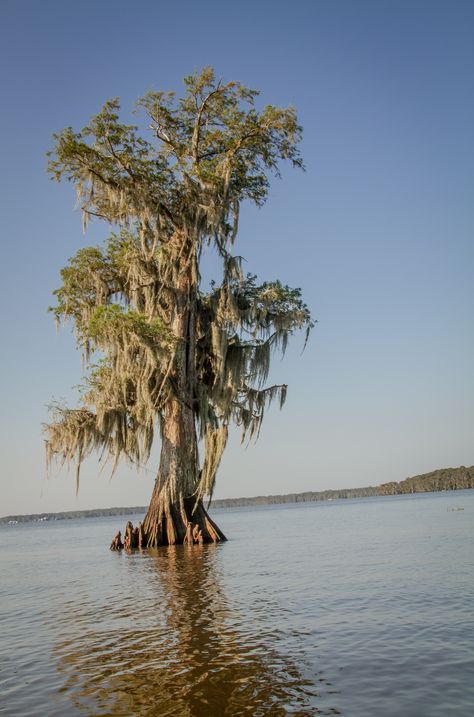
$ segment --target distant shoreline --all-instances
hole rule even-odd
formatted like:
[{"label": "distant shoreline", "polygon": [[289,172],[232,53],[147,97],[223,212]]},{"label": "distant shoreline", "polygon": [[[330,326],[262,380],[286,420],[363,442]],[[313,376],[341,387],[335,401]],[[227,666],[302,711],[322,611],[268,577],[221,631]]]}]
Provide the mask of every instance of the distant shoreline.
[{"label": "distant shoreline", "polygon": [[[474,488],[474,466],[469,467],[461,466],[457,468],[445,468],[428,473],[408,478],[400,482],[392,482],[373,487],[368,487],[319,491],[310,491],[298,493],[237,498],[219,499],[212,502],[212,508],[232,508],[293,503],[348,499],[388,495],[396,495],[425,492],[433,492],[459,490]],[[117,507],[97,509],[18,515],[11,515],[0,518],[0,524],[10,524],[99,517],[118,516],[127,516],[140,513],[146,513],[147,506],[137,506],[133,507]]]}]

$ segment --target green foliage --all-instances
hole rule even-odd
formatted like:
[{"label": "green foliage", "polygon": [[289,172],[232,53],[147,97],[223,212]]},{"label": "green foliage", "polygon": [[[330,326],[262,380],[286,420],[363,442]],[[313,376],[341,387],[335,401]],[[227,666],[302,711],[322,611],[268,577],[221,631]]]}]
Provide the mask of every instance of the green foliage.
[{"label": "green foliage", "polygon": [[62,286],[54,292],[58,304],[50,309],[58,321],[70,318],[76,320],[78,330],[82,323],[83,317],[97,305],[107,300],[112,286],[116,283],[117,278],[114,274],[110,263],[99,247],[87,247],[79,250],[66,267],[61,270]]},{"label": "green foliage", "polygon": [[89,322],[88,331],[89,337],[99,346],[108,347],[115,341],[123,337],[127,340],[133,337],[142,342],[151,346],[156,345],[171,344],[174,340],[173,334],[159,317],[150,318],[136,311],[128,310],[117,304],[98,306],[94,311]]},{"label": "green foliage", "polygon": [[71,181],[75,186],[86,224],[90,216],[98,216],[112,223],[127,224],[138,221],[144,246],[152,247],[169,237],[176,228],[182,228],[191,221],[199,231],[198,241],[213,240],[221,249],[237,230],[238,203],[247,198],[259,205],[265,201],[269,188],[268,174],[279,174],[279,163],[283,158],[299,168],[303,166],[297,145],[302,135],[294,107],[283,109],[268,105],[259,113],[253,106],[258,93],[234,82],[224,84],[216,79],[212,70],[208,67],[202,72],[185,78],[186,95],[178,101],[173,93],[149,92],[137,102],[137,109],[146,113],[152,132],[151,140],[139,137],[136,126],[119,123],[120,104],[117,99],[109,100],[88,125],[76,133],[70,126],[54,136],[55,148],[49,155],[49,171],[53,179]]}]

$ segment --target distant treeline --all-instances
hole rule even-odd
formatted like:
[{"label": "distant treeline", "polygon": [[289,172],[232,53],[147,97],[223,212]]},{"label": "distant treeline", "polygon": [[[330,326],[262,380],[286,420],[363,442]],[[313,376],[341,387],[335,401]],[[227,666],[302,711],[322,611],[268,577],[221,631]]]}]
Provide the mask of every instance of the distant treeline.
[{"label": "distant treeline", "polygon": [[318,491],[309,491],[301,493],[293,493],[281,495],[272,495],[214,500],[211,507],[218,508],[229,508],[278,504],[323,501],[328,500],[358,498],[379,495],[377,487],[364,487],[362,488],[355,488],[334,490]]},{"label": "distant treeline", "polygon": [[134,515],[142,513],[145,515],[147,508],[142,506],[140,507],[117,507],[97,509],[69,511],[63,512],[47,513],[24,515],[12,515],[0,518],[0,524],[4,523],[15,522],[21,523],[28,522],[39,522],[53,520],[69,520],[83,518],[90,518],[114,516],[125,516]]},{"label": "distant treeline", "polygon": [[424,492],[432,492],[450,490],[457,490],[474,488],[474,466],[468,467],[462,466],[458,468],[450,468],[440,469],[429,473],[407,478],[400,482],[392,482],[380,485],[378,488],[378,495],[391,495]]},{"label": "distant treeline", "polygon": [[348,499],[375,496],[425,492],[431,492],[474,488],[474,465],[468,468],[462,467],[441,469],[429,473],[408,478],[400,482],[392,482],[373,487],[368,487],[287,494],[244,498],[216,500],[211,504],[216,508],[226,508],[317,501],[340,499]]},{"label": "distant treeline", "polygon": [[[233,508],[265,505],[359,498],[374,496],[469,489],[474,488],[474,466],[468,467],[440,469],[429,473],[408,478],[400,482],[390,482],[374,487],[368,487],[285,494],[244,498],[214,500],[212,504],[213,508]],[[128,507],[73,511],[27,515],[13,515],[0,518],[0,523],[17,523],[40,521],[117,516],[127,516],[146,513],[147,507]]]}]

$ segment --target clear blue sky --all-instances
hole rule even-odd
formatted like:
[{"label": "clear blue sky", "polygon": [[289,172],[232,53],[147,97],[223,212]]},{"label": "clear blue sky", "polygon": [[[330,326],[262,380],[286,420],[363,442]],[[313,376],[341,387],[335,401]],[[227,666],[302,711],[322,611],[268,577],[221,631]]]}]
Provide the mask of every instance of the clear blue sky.
[{"label": "clear blue sky", "polygon": [[474,304],[473,258],[474,199],[474,3],[470,0],[350,0],[203,2],[123,1],[3,0],[0,10],[1,136],[1,276],[2,362],[0,514],[148,503],[154,473],[137,475],[121,468],[111,482],[92,460],[84,468],[80,493],[76,499],[72,474],[62,473],[45,480],[41,422],[47,420],[46,404],[53,398],[75,399],[71,387],[80,381],[81,362],[68,329],[57,334],[47,310],[60,268],[81,245],[98,242],[108,232],[99,223],[84,237],[71,186],[51,184],[45,173],[45,152],[51,147],[51,134],[66,125],[81,127],[107,97],[120,96],[127,114],[138,97],[152,88],[180,90],[182,76],[210,63],[224,80],[237,79],[262,91],[261,102],[296,106],[304,131],[305,174],[284,168],[282,181],[275,181],[266,207],[244,211],[237,250],[248,259],[247,270],[300,287],[319,322],[302,357],[298,337],[283,363],[277,358],[273,378],[289,382],[288,402],[281,414],[276,408],[269,415],[258,444],[242,450],[233,438],[219,474],[216,497],[227,497],[378,484],[440,467],[474,464],[473,428]]}]

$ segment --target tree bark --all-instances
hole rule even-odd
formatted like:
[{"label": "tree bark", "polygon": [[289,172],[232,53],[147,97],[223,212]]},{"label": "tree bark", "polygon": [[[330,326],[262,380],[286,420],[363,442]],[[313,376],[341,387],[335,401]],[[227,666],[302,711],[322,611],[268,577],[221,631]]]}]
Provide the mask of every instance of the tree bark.
[{"label": "tree bark", "polygon": [[225,541],[225,536],[208,515],[201,500],[197,502],[193,495],[198,477],[198,454],[194,415],[192,409],[173,400],[167,408],[164,422],[160,466],[150,504],[142,526],[142,547],[154,547],[184,543],[194,544]]}]

